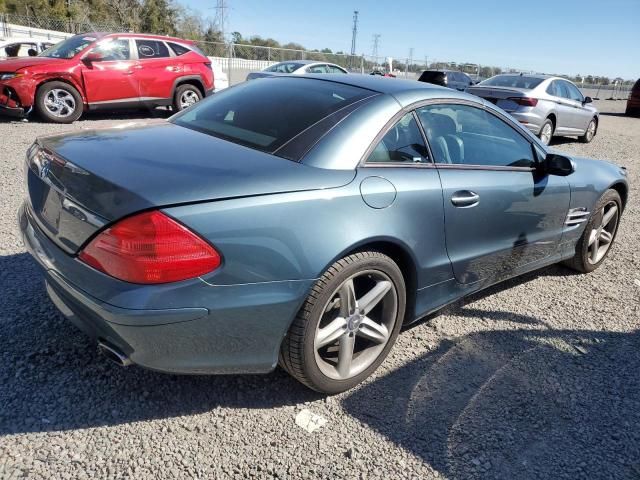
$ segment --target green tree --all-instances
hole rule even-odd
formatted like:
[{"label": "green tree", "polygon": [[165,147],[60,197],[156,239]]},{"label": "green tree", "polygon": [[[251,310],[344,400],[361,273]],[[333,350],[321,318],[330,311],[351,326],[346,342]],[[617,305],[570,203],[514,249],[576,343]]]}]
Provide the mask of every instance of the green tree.
[{"label": "green tree", "polygon": [[144,0],[142,6],[141,23],[140,27],[143,32],[149,33],[171,35],[176,35],[176,27],[175,23],[177,16],[177,10],[171,0]]}]

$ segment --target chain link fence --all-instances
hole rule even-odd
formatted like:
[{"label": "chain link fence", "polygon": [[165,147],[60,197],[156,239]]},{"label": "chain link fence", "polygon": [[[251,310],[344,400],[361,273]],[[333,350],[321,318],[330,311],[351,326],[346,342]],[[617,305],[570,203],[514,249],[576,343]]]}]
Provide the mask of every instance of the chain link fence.
[{"label": "chain link fence", "polygon": [[[460,63],[435,60],[407,58],[395,58],[383,56],[355,55],[317,51],[299,50],[275,47],[216,42],[196,41],[200,49],[215,62],[227,75],[230,86],[244,81],[249,72],[263,69],[278,62],[298,60],[309,60],[336,64],[353,73],[373,73],[388,74],[400,78],[417,79],[424,70],[433,69],[447,69],[466,73],[476,82],[501,73],[535,73],[537,72],[507,67],[486,66],[474,63]],[[87,21],[63,20],[26,15],[4,13],[0,15],[0,37],[25,37],[44,36],[51,40],[61,40],[72,34],[94,31],[120,32],[129,30],[125,26],[107,22],[98,23]],[[633,84],[620,82],[606,85],[578,83],[584,94],[596,99],[608,99],[620,100],[628,98]]]}]

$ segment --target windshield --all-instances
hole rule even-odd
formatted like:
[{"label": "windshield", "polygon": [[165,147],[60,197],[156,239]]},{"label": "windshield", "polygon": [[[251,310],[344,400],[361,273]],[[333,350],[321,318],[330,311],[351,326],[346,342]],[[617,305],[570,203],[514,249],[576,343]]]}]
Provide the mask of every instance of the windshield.
[{"label": "windshield", "polygon": [[73,57],[98,39],[91,36],[78,35],[72,37],[57,44],[42,52],[39,56],[42,57],[69,59]]},{"label": "windshield", "polygon": [[517,75],[497,75],[481,82],[479,86],[492,86],[518,88],[532,89],[538,86],[545,78]]},{"label": "windshield", "polygon": [[170,120],[175,124],[259,150],[272,153],[309,127],[342,108],[375,94],[371,91],[339,83],[281,77],[282,78],[267,78],[243,83],[215,95],[175,116]]},{"label": "windshield", "polygon": [[296,70],[303,66],[305,64],[297,63],[288,62],[282,63],[275,64],[263,70],[267,72],[288,73],[292,73]]},{"label": "windshield", "polygon": [[429,83],[434,83],[443,84],[445,77],[445,73],[440,71],[425,71],[420,75],[419,81]]}]

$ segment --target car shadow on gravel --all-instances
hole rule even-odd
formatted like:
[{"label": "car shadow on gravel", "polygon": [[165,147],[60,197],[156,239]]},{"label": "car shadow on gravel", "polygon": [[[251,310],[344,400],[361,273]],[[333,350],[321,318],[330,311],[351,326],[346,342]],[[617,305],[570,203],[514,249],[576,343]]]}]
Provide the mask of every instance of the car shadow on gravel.
[{"label": "car shadow on gravel", "polygon": [[452,307],[456,315],[488,318],[521,324],[519,329],[483,331],[454,339],[443,339],[436,348],[408,364],[366,384],[343,400],[343,406],[348,413],[431,465],[450,479],[484,478],[516,479],[565,478],[640,478],[640,331],[631,333],[573,330],[551,330],[535,317],[523,316],[507,311],[478,311],[461,305]]},{"label": "car shadow on gravel", "polygon": [[[117,120],[144,120],[156,118],[169,118],[174,112],[168,108],[162,107],[157,108],[128,110],[126,109],[111,111],[95,111],[85,112],[77,122],[90,121]],[[8,116],[0,116],[0,123],[19,123],[54,124],[41,119],[37,114],[33,113],[25,120]]]},{"label": "car shadow on gravel", "polygon": [[219,407],[268,408],[316,400],[322,396],[309,390],[280,370],[269,375],[219,376],[182,376],[162,374],[137,367],[119,368],[98,354],[95,344],[58,313],[45,292],[42,273],[27,253],[0,257],[0,388],[0,436],[17,433],[67,430],[189,415],[211,411]]}]

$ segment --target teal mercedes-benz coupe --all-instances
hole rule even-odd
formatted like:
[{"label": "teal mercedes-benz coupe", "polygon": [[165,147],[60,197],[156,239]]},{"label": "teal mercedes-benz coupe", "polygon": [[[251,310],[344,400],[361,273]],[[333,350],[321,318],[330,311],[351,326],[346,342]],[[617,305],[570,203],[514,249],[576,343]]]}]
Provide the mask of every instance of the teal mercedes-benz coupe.
[{"label": "teal mercedes-benz coupe", "polygon": [[499,107],[477,97],[418,82],[360,75],[274,76],[234,86],[164,121],[39,138],[27,153],[28,197],[19,214],[25,245],[44,271],[48,293],[62,313],[97,340],[101,351],[120,365],[135,364],[160,371],[180,373],[224,373],[269,372],[279,364],[306,386],[328,394],[347,390],[368,377],[386,357],[402,327],[459,298],[500,281],[560,261],[584,273],[599,268],[612,247],[629,190],[625,169],[608,162],[570,157],[550,150]]}]

